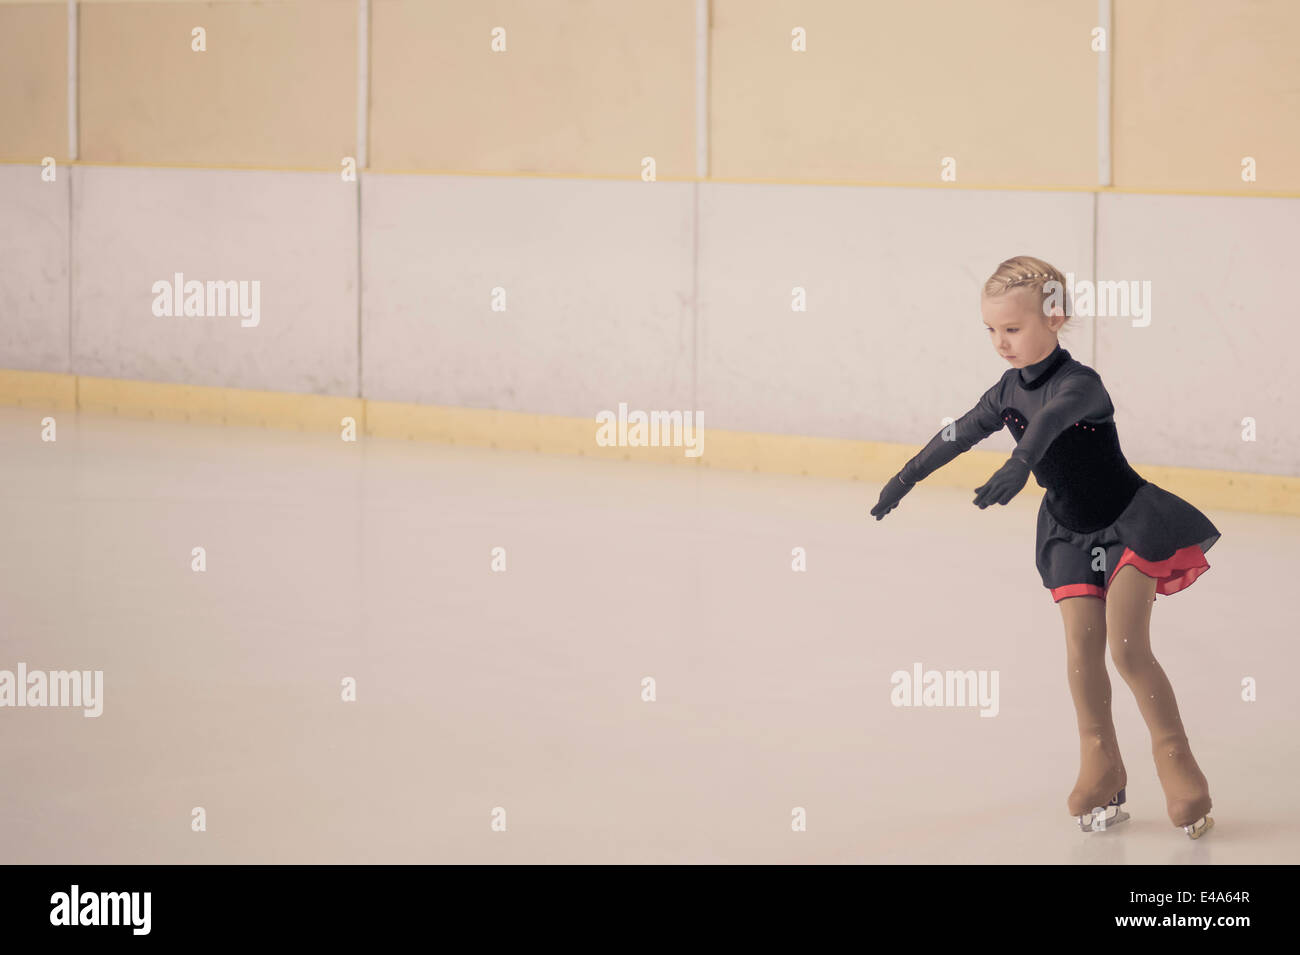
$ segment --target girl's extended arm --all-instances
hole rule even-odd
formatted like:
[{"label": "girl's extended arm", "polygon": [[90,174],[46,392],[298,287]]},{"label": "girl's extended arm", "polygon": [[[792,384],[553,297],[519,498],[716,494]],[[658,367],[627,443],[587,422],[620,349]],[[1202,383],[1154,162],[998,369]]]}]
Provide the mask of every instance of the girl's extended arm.
[{"label": "girl's extended arm", "polygon": [[911,485],[923,479],[1001,428],[1004,423],[1000,416],[998,397],[1002,386],[1000,382],[991,388],[982,396],[977,405],[951,425],[940,430],[919,453],[906,463],[899,473],[902,482]]}]

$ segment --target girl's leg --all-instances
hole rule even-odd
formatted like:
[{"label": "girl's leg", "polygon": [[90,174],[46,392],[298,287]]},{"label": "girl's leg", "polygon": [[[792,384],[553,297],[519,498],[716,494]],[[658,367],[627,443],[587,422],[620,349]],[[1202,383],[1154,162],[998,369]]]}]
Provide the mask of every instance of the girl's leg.
[{"label": "girl's leg", "polygon": [[1209,812],[1211,807],[1208,783],[1192,755],[1169,680],[1150,649],[1150,622],[1156,582],[1130,564],[1116,572],[1107,592],[1106,607],[1107,626],[1112,657],[1121,676],[1132,690],[1149,729],[1158,776],[1166,794],[1168,815],[1175,826],[1190,825]]},{"label": "girl's leg", "polygon": [[1081,747],[1080,769],[1075,786],[1066,803],[1071,815],[1084,815],[1099,806],[1104,807],[1126,784],[1126,773],[1120,756],[1111,709],[1111,686],[1105,663],[1107,626],[1105,604],[1101,597],[1079,596],[1059,600],[1065,628],[1067,647],[1067,676],[1077,715]]}]

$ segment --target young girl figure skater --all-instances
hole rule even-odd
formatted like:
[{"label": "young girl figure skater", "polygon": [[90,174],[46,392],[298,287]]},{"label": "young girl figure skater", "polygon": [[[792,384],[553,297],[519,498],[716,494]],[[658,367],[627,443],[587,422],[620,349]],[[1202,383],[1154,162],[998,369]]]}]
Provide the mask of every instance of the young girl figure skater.
[{"label": "young girl figure skater", "polygon": [[1108,641],[1115,667],[1134,694],[1150,733],[1153,755],[1172,823],[1197,839],[1213,826],[1208,783],[1191,752],[1170,682],[1151,651],[1149,623],[1156,594],[1170,595],[1185,588],[1210,567],[1204,554],[1221,536],[1209,519],[1186,501],[1142,478],[1128,463],[1120,449],[1111,400],[1098,374],[1061,347],[1057,336],[1072,312],[1062,273],[1041,259],[1021,255],[1003,262],[984,285],[980,308],[995,351],[1012,365],[971,411],[940,432],[885,485],[871,514],[880,521],[916,483],[997,430],[1008,426],[1017,445],[1009,460],[976,492],[975,505],[1007,504],[1024,486],[1031,472],[1045,491],[1037,517],[1036,561],[1040,576],[1061,609],[1066,639],[1068,680],[1077,714],[1082,764],[1066,805],[1085,831],[1100,830],[1129,818],[1123,808],[1127,778],[1116,739],[1105,653]]}]

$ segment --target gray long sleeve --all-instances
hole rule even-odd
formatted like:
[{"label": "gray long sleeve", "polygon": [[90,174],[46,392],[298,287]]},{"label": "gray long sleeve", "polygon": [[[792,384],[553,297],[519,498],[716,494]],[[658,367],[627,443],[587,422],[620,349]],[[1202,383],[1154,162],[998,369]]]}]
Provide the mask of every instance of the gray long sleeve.
[{"label": "gray long sleeve", "polygon": [[906,463],[900,472],[900,477],[905,483],[912,484],[922,480],[980,441],[999,430],[1003,425],[999,396],[1002,389],[1000,382],[991,388],[982,396],[977,405],[950,425],[940,430],[919,453]]}]

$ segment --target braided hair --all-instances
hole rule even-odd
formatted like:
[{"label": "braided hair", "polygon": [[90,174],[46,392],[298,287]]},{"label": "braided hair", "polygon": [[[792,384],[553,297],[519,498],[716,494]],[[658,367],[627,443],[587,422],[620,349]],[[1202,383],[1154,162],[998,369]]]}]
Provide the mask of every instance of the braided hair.
[{"label": "braided hair", "polygon": [[[1059,283],[1058,300],[1068,321],[1073,315],[1073,304],[1065,278],[1059,270],[1043,260],[1029,256],[1017,256],[1001,263],[985,283],[983,290],[985,296],[996,297],[1017,289],[1027,290],[1036,298],[1040,307],[1046,306],[1053,292],[1043,287],[1049,282]],[[1042,313],[1046,316],[1047,309],[1042,307]]]}]

